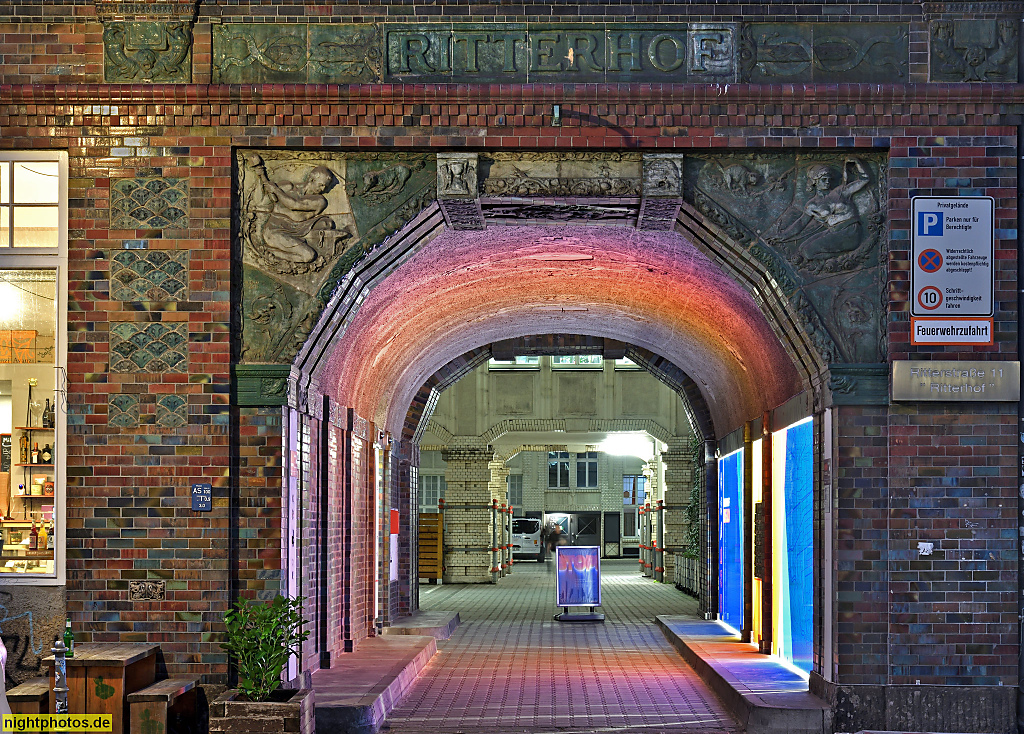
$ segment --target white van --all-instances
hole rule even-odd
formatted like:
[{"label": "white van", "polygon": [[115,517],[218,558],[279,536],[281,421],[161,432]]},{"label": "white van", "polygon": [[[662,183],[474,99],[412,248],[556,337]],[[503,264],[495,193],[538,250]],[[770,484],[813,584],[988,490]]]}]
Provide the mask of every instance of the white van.
[{"label": "white van", "polygon": [[542,529],[542,521],[537,518],[512,518],[512,543],[513,557],[526,557],[540,562],[544,562],[544,550],[541,539]]}]

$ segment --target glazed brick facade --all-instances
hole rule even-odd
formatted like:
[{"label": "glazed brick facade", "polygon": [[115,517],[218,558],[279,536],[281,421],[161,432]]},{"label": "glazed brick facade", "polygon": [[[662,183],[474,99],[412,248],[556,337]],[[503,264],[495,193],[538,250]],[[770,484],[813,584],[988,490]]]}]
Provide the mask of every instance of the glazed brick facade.
[{"label": "glazed brick facade", "polygon": [[[555,97],[611,124],[590,127],[569,117],[562,128],[450,128],[441,123],[498,115],[485,90],[354,88],[342,102],[334,89],[279,88],[266,90],[263,101],[241,102],[241,89],[209,89],[225,101],[199,102],[199,87],[129,89],[5,87],[0,119],[4,140],[17,147],[67,149],[71,157],[71,247],[69,513],[69,606],[85,640],[144,640],[166,642],[170,664],[199,672],[206,655],[217,655],[215,622],[226,604],[230,582],[226,560],[214,544],[228,532],[230,263],[231,146],[381,146],[616,147],[624,143],[616,128],[634,124],[629,144],[675,149],[809,147],[890,150],[890,357],[958,355],[957,347],[909,349],[907,221],[910,194],[990,194],[997,199],[997,344],[975,350],[993,358],[1011,359],[1016,355],[1014,129],[989,125],[1003,107],[995,89],[955,86],[941,110],[900,88],[835,90],[827,101],[793,89],[791,102],[777,102],[777,90],[737,90],[735,103],[709,100],[702,89],[519,89],[522,110],[540,113]],[[240,537],[236,587],[243,594],[277,590],[280,571],[279,521],[272,514],[280,504],[280,410],[239,410]],[[894,508],[874,508],[882,517],[847,537],[840,533],[840,559],[863,553],[840,570],[840,584],[850,583],[851,613],[838,621],[839,675],[853,682],[878,682],[889,672],[907,682],[944,676],[949,663],[923,663],[909,651],[906,665],[884,660],[885,636],[900,634],[889,619],[879,620],[878,651],[870,653],[876,620],[852,612],[891,581],[873,580],[878,564],[895,573],[896,558],[885,560],[872,533]],[[960,415],[978,433],[956,439],[975,483],[971,501],[1004,503],[987,527],[997,535],[1013,527],[1015,432],[1011,415]],[[851,463],[838,480],[855,482],[875,444],[898,425],[900,431],[873,461],[892,465],[893,498],[920,485],[946,452],[933,430],[893,413],[873,435],[845,434]],[[190,216],[188,230],[111,230],[109,224],[110,186],[119,179],[155,175],[189,179]],[[111,257],[127,248],[189,250],[188,298],[172,302],[114,301],[109,292]],[[111,324],[185,324],[188,338],[188,373],[113,373],[108,369]],[[963,674],[980,683],[1014,678],[1004,664],[974,662],[1005,650],[1014,594],[967,586],[957,589],[1000,618],[983,642],[977,634],[892,613],[909,624],[929,624],[929,640],[947,637]],[[367,558],[370,508],[359,504],[372,473],[364,438],[352,446],[352,527],[345,529],[353,558]],[[129,578],[149,576],[171,581],[163,619],[125,608],[124,591]],[[347,640],[364,638],[372,624],[372,590],[354,572]],[[174,431],[149,423],[158,395],[187,395],[189,424]],[[138,395],[142,427],[120,430],[105,423],[111,394]],[[225,493],[210,517],[188,510],[190,483],[210,479]],[[970,572],[1003,578],[1016,572],[1010,539],[993,537],[997,561]],[[927,509],[908,497],[899,517],[914,537],[928,535]],[[418,117],[422,127],[375,127],[429,101],[430,113]],[[205,655],[175,651],[171,639],[185,631],[207,640]],[[916,462],[898,463],[903,441],[932,441]],[[201,618],[175,587],[209,601]],[[911,609],[918,592],[904,585],[908,607],[895,600],[893,609]],[[332,558],[347,552],[338,549],[332,535]],[[860,512],[861,496],[849,506]]]},{"label": "glazed brick facade", "polygon": [[[69,156],[68,554],[67,605],[80,640],[160,642],[170,672],[224,679],[228,664],[218,645],[223,614],[233,596],[268,598],[282,588],[282,497],[285,408],[233,407],[230,366],[238,359],[231,302],[239,287],[232,240],[233,152],[236,148],[383,150],[542,150],[747,151],[794,149],[888,154],[888,359],[1017,359],[1017,132],[1024,96],[1015,84],[927,84],[927,24],[917,3],[859,6],[865,20],[910,20],[910,84],[667,85],[210,85],[212,20],[357,22],[436,17],[434,5],[343,6],[271,3],[200,7],[193,49],[193,85],[104,84],[101,27],[93,4],[7,6],[12,16],[0,25],[0,144],[7,150],[65,150]],[[835,680],[844,685],[1017,685],[1017,436],[1015,404],[914,405],[843,406],[837,409]],[[374,427],[342,406],[331,405],[329,416],[305,415],[297,475],[305,535],[298,578],[313,633],[304,650],[308,669],[374,635],[374,576],[388,580],[387,553],[373,566]],[[996,343],[989,348],[910,346],[909,198],[919,195],[993,196],[996,201]],[[683,20],[735,19],[762,6],[671,4],[655,10],[627,4],[522,6],[450,3],[446,19]],[[415,449],[403,444],[390,458],[385,508],[401,508],[400,582],[384,582],[382,616],[388,622],[415,609]],[[187,225],[114,228],[113,206],[118,183],[150,179],[187,180]],[[122,253],[135,253],[157,268],[163,255],[184,253],[184,287],[154,297],[126,294],[114,287]],[[168,348],[178,359],[157,371],[121,368],[116,347],[141,333],[185,341]],[[130,604],[126,585],[137,578],[166,580],[166,601]],[[849,7],[782,5],[760,19],[819,18]],[[191,513],[189,486],[206,480],[214,484],[214,512]],[[137,409],[135,425],[112,424],[112,410]],[[563,106],[561,127],[550,125],[555,102]],[[933,555],[919,555],[919,542],[935,543]],[[327,461],[316,461],[326,432]]]}]

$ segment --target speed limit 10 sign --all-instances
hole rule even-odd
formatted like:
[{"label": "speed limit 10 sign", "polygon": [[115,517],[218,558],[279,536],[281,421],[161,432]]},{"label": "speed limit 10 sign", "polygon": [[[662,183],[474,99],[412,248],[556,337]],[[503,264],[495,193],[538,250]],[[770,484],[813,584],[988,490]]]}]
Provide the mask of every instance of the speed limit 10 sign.
[{"label": "speed limit 10 sign", "polygon": [[993,312],[994,268],[994,200],[990,197],[913,197],[912,202],[912,312],[914,316],[968,317],[991,316]]}]

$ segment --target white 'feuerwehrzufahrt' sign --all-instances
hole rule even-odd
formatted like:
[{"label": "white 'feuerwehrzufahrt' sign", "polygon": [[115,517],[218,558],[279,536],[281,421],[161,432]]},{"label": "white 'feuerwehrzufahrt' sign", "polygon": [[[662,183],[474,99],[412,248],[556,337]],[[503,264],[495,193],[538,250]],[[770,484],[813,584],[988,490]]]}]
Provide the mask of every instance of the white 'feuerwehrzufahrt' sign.
[{"label": "white 'feuerwehrzufahrt' sign", "polygon": [[912,315],[927,317],[988,317],[993,315],[994,249],[994,200],[990,197],[913,197],[912,202]]}]

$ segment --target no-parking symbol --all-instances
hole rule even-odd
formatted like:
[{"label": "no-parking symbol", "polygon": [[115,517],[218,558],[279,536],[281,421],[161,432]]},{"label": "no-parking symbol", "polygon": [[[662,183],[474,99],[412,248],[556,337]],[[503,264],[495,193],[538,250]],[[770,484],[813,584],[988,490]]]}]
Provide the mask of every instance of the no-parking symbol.
[{"label": "no-parking symbol", "polygon": [[932,249],[926,249],[918,256],[918,265],[925,273],[936,273],[942,266],[943,259],[941,254],[938,250]]}]

